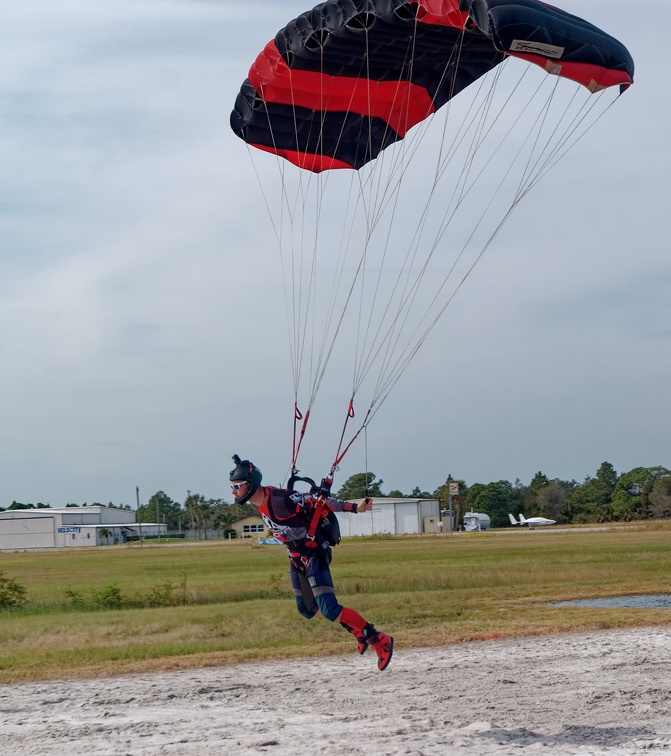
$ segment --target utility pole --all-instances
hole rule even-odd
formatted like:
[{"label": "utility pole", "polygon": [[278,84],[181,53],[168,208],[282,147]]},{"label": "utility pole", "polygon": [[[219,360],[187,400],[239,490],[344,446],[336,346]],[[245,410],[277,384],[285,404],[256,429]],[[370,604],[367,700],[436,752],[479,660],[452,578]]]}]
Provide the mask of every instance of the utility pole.
[{"label": "utility pole", "polygon": [[191,537],[195,539],[194,527],[194,523],[193,508],[191,500],[191,492],[187,488],[187,500],[186,504],[190,521],[190,525]]},{"label": "utility pole", "polygon": [[139,528],[139,532],[140,546],[143,547],[143,542],[142,527],[140,513],[139,490],[139,486],[136,486],[136,500],[137,506],[136,515],[138,523]]},{"label": "utility pole", "polygon": [[448,506],[450,526],[450,531],[454,530],[453,518],[452,497],[454,495],[458,495],[459,491],[459,486],[457,482],[451,481],[448,484]]}]

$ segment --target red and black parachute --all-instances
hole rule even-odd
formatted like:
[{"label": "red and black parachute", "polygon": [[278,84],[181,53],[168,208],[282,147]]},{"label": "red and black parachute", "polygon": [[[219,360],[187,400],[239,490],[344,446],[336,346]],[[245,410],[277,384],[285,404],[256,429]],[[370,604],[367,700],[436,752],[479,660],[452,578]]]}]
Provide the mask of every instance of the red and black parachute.
[{"label": "red and black parachute", "polygon": [[587,21],[537,0],[329,0],[298,16],[276,35],[254,62],[238,96],[231,117],[232,130],[250,145],[282,156],[302,168],[317,172],[333,168],[358,168],[377,157],[380,152],[510,55],[539,65],[549,73],[571,79],[595,91],[616,85],[625,88],[633,82],[634,61],[620,42]]},{"label": "red and black parachute", "polygon": [[[327,0],[289,22],[255,59],[235,103],[230,125],[253,150],[249,150],[281,257],[294,385],[294,437],[291,471],[295,473],[299,450],[322,382],[332,378],[328,364],[339,365],[332,396],[342,396],[345,421],[329,478],[354,439],[375,414],[517,206],[594,125],[633,81],[634,63],[624,45],[592,24],[538,0]],[[555,205],[552,186],[542,197],[546,207]],[[524,238],[521,243],[543,245],[548,239]],[[352,435],[350,421],[360,428]]]}]

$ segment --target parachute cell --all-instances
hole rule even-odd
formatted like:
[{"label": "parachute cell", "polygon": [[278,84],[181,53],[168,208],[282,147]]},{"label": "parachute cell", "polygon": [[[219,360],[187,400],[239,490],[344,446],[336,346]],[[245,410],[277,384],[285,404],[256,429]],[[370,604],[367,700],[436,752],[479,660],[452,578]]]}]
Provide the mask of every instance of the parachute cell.
[{"label": "parachute cell", "polygon": [[573,80],[595,91],[612,86],[628,87],[633,81],[633,61],[623,44],[586,21],[537,0],[341,0],[328,0],[290,22],[259,55],[241,89],[230,120],[234,132],[252,146],[280,155],[301,167],[317,172],[333,168],[360,168],[467,87],[499,64],[508,55],[540,65],[549,73]]}]

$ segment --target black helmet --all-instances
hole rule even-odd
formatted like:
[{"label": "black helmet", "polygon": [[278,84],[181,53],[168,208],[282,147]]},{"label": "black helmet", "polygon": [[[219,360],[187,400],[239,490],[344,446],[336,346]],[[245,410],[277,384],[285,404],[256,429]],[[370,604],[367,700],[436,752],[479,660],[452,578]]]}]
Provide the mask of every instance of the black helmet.
[{"label": "black helmet", "polygon": [[246,481],[248,484],[248,491],[241,497],[234,497],[235,504],[245,504],[249,499],[258,489],[262,480],[262,473],[250,460],[242,460],[236,453],[232,458],[237,466],[230,472],[229,481]]}]

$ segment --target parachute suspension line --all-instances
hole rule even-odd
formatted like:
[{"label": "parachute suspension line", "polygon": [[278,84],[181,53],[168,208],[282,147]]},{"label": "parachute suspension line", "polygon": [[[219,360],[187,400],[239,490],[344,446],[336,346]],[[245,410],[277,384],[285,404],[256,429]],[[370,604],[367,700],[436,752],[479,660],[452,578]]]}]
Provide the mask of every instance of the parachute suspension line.
[{"label": "parachute suspension line", "polygon": [[[400,174],[397,179],[395,187],[388,182],[388,186],[392,190],[387,192],[386,199],[380,200],[379,195],[376,202],[378,209],[377,214],[379,219],[387,206],[389,201],[388,197],[391,196],[393,205],[393,211],[397,208],[400,196],[399,191],[402,179],[405,173],[405,168],[408,164],[407,156],[409,151],[407,148],[411,141],[404,140],[401,147],[398,151],[399,157],[396,164],[400,166]],[[375,308],[375,303],[377,299],[377,292],[381,278],[381,273],[387,250],[394,228],[391,222],[387,229],[387,238],[383,248],[384,252],[376,289],[376,293],[371,304],[371,313]],[[396,283],[392,291],[392,297],[400,285],[403,277],[403,273],[406,269],[411,270],[414,264],[414,254],[411,259],[411,248],[409,248],[405,261],[397,278]],[[412,70],[414,62],[414,52],[415,38],[413,34],[412,42],[409,47],[410,55],[410,61],[409,65]],[[360,378],[355,378],[354,386],[356,391],[357,386],[360,385],[368,369],[365,365],[360,372]],[[384,314],[372,339],[373,344],[377,340],[384,320]],[[364,341],[364,345],[361,349],[362,359],[364,359],[366,355],[370,355],[370,350],[366,347],[367,341]],[[410,150],[414,153],[419,147],[423,134],[414,141],[415,146]],[[422,122],[420,131],[425,133],[428,126],[428,122]],[[385,313],[389,310],[392,301],[390,297],[387,302]],[[379,163],[387,155],[384,152],[378,158]],[[389,175],[392,177],[396,169],[393,165]],[[373,228],[369,225],[368,232],[369,236],[372,234]],[[406,273],[406,281],[409,280],[409,273]],[[370,336],[371,331],[369,326],[367,332]],[[449,67],[449,62],[445,69],[446,72]],[[395,217],[395,212],[392,212],[392,218]],[[360,323],[365,322],[360,317]],[[372,222],[377,224],[377,219]],[[370,318],[367,325],[370,326]],[[454,76],[453,81],[452,87],[454,87]],[[381,175],[380,171],[377,175]]]},{"label": "parachute suspension line", "polygon": [[[395,219],[400,195],[401,182],[408,164],[408,146],[411,142],[403,139],[395,152],[398,154],[387,171],[388,177],[385,188],[381,192],[383,169],[371,171],[371,177],[377,176],[377,180],[370,182],[370,198],[367,203],[363,181],[361,187],[361,199],[366,208],[371,208],[368,213],[367,240],[371,237],[377,224],[381,219],[385,211],[391,211],[391,217]],[[367,290],[365,279],[365,259],[364,263],[364,274],[361,281],[361,297],[359,303],[359,312],[355,367],[353,375],[353,394],[357,391],[367,371],[366,363],[369,359],[370,351],[369,342],[375,343],[384,319],[384,314],[373,336],[373,327],[372,314],[376,309],[388,248],[394,229],[393,223],[388,223],[387,231],[372,297],[367,303],[364,295]],[[415,35],[417,26],[415,21],[415,28],[406,52],[405,62],[399,77],[399,88],[405,67],[409,68],[411,73],[414,63]],[[382,152],[375,161],[378,168],[383,165],[390,153]],[[392,292],[392,296],[400,284],[408,259],[401,269]],[[388,298],[384,313],[389,311],[392,299]],[[428,125],[423,122],[420,131],[425,131]],[[371,314],[364,318],[364,307]],[[413,151],[417,149],[421,140],[417,140]],[[391,179],[396,175],[395,184]],[[406,77],[412,77],[407,72]]]},{"label": "parachute suspension line", "polygon": [[[380,376],[384,375],[386,365],[401,335],[402,327],[409,314],[409,309],[412,303],[412,296],[408,296],[408,291],[415,287],[410,285],[411,275],[416,263],[418,244],[410,244],[407,249],[405,260],[399,272],[381,317],[374,333],[369,329],[370,343],[362,352],[362,367],[354,389],[358,388],[386,345],[385,355],[380,370]],[[395,295],[402,303],[383,336],[382,331],[383,324],[388,320],[387,315],[394,301]],[[384,246],[385,256],[394,228],[390,223],[387,233],[387,238]],[[394,200],[394,208],[398,202],[399,195],[397,191]],[[421,230],[422,220],[414,234],[417,236]],[[429,205],[428,201],[422,217],[425,217]],[[392,335],[397,331],[396,338]]]},{"label": "parachute suspension line", "polygon": [[[290,315],[290,302],[295,306],[295,293],[292,289],[292,297],[288,295],[289,290],[287,282],[287,268],[283,253],[284,245],[284,230],[285,206],[291,228],[294,222],[294,213],[292,213],[292,206],[287,193],[285,178],[285,161],[277,155],[276,162],[280,178],[281,194],[281,199],[279,207],[279,217],[275,218],[269,202],[260,176],[252,159],[254,170],[272,226],[276,240],[280,257],[282,276],[284,282],[285,302],[285,307],[287,311],[287,323],[289,327],[289,342],[295,395],[297,391],[297,379],[296,361],[294,345],[296,341],[295,336],[291,329],[291,323],[295,320]],[[269,132],[275,146],[275,135],[270,118],[267,120]],[[292,274],[292,283],[295,289],[295,280]]]},{"label": "parachute suspension line", "polygon": [[[419,350],[428,336],[429,332],[442,315],[472,271],[491,245],[520,201],[528,192],[567,151],[594,125],[594,121],[557,157],[554,149],[555,158],[551,166],[544,165],[542,175],[537,176],[514,197],[508,209],[482,247],[475,259],[465,273],[448,299],[440,309],[413,348],[407,352],[402,362],[398,363],[396,373],[391,375],[382,392],[376,395],[377,401],[376,411],[385,399],[409,363]],[[536,124],[545,117],[542,113],[537,119]],[[597,104],[593,103],[590,107],[590,111]],[[610,103],[606,110],[614,104]],[[602,112],[597,119],[603,117]],[[372,412],[371,418],[376,413]]]},{"label": "parachute suspension line", "polygon": [[[296,235],[295,222],[298,217],[305,217],[306,198],[310,191],[310,187],[313,177],[310,173],[306,186],[303,179],[303,171],[299,171],[299,179],[295,196],[290,197],[285,177],[287,163],[278,156],[277,161],[279,169],[281,190],[280,217],[277,223],[273,217],[266,199],[266,203],[279,247],[287,320],[294,389],[294,438],[292,458],[292,471],[295,466],[310,415],[310,402],[298,438],[296,424],[303,417],[298,406],[298,400],[304,355],[306,347],[305,340],[308,329],[302,324],[310,308],[310,303],[314,295],[314,268],[312,269],[306,296],[302,278],[305,267],[303,260],[306,241],[304,237],[305,222],[299,224],[298,252],[296,248]],[[284,227],[285,207],[288,221],[290,260],[286,260],[284,238],[285,234]],[[292,102],[294,129],[297,137],[298,131],[295,102]],[[268,119],[269,132],[275,144],[275,137],[272,124]],[[297,216],[297,207],[302,208]],[[289,87],[291,92],[293,97],[293,88]],[[320,211],[318,206],[317,217]]]},{"label": "parachute suspension line", "polygon": [[[367,222],[367,231],[359,263],[354,278],[348,292],[339,317],[331,335],[327,357],[324,361],[322,371],[319,378],[313,382],[313,393],[311,401],[316,397],[316,393],[321,383],[327,362],[330,357],[334,344],[343,322],[350,301],[354,294],[357,281],[364,292],[366,288],[365,284],[366,260],[369,240],[373,230],[370,219]],[[335,302],[337,284],[341,281],[344,268],[344,262],[339,267],[339,273],[333,280],[334,293],[331,302]],[[334,304],[329,309],[327,323],[329,327],[333,327],[334,317]],[[361,206],[365,213],[367,207],[366,202],[358,203],[354,212]],[[359,200],[363,198],[360,182]],[[341,259],[345,259],[342,253],[343,245],[341,242]],[[368,73],[365,80],[370,81]],[[351,241],[352,228],[350,228],[350,239]],[[347,225],[343,223],[343,232]],[[346,245],[349,249],[349,240]],[[325,331],[325,337],[329,332]],[[370,100],[370,89],[368,95]],[[326,346],[324,341],[323,348]]]},{"label": "parachute suspension line", "polygon": [[[396,378],[393,370],[389,375],[389,379],[386,384],[382,382],[382,378],[385,373],[386,368],[380,371],[380,375],[374,396],[379,398],[392,384],[393,386],[410,359],[416,353],[417,349],[411,349],[408,353],[407,349],[402,353],[396,366]],[[481,119],[481,126],[475,131],[476,135],[473,141],[469,156],[466,161],[465,168],[462,170],[461,193],[457,206],[463,199],[464,194],[467,194],[475,183],[475,181],[472,182],[470,187],[466,188],[468,184],[468,173],[473,162],[473,156],[477,148],[483,142],[483,128],[482,123],[487,119]],[[418,287],[426,271],[431,256],[437,247],[437,243],[445,229],[439,235],[431,250],[427,259],[422,267],[420,274],[415,281],[413,289],[415,296],[418,291]],[[400,330],[393,344],[389,341],[387,347],[388,353],[391,348],[397,346],[400,335]],[[491,98],[488,98],[485,109],[483,111],[485,117],[489,111],[490,107]],[[427,329],[427,333],[422,337],[417,345],[418,349],[432,326]],[[434,305],[438,295],[443,288],[445,284],[443,283],[436,295],[435,294],[433,303]],[[448,279],[456,264],[456,260],[446,277]],[[409,310],[406,310],[403,323],[407,319]],[[404,304],[411,304],[410,300],[405,300]],[[385,364],[388,368],[388,359],[385,359]],[[406,359],[402,358],[405,353]]]},{"label": "parachute suspension line", "polygon": [[[576,135],[577,128],[575,124],[577,115],[567,128],[561,140],[551,151],[542,163],[540,156],[536,161],[536,166],[530,178],[522,179],[518,191],[513,199],[509,208],[489,238],[485,243],[476,258],[458,284],[446,303],[432,320],[425,333],[416,344],[416,348],[413,348],[405,352],[405,357],[399,360],[396,373],[391,373],[388,381],[384,385],[379,382],[375,392],[374,397],[378,399],[385,398],[409,362],[414,356],[428,335],[428,333],[443,313],[474,268],[485,252],[491,245],[501,229],[517,205],[521,200],[546,174],[586,132],[590,128],[594,125],[595,121],[589,125],[581,134]],[[466,186],[467,181],[464,182],[462,192],[457,204],[461,203],[466,195],[473,189],[480,175],[484,171],[484,167],[480,169],[476,178],[471,181],[470,185]],[[431,304],[435,304],[439,293],[443,289],[457,262],[465,250],[464,247],[437,293]],[[448,222],[437,237],[429,257],[433,254],[439,240],[445,232]],[[542,127],[547,116],[548,110],[547,107],[543,112],[542,116],[537,119],[536,126],[539,122]],[[597,104],[594,100],[594,98],[590,98],[591,105],[589,109],[591,111]],[[548,143],[551,141],[559,127],[556,127],[548,139]],[[540,129],[535,140],[534,151],[540,139]],[[512,164],[500,183],[502,184],[512,168]],[[488,203],[487,210],[490,207],[499,190]],[[508,131],[508,135],[517,123],[519,115],[515,122]],[[475,228],[467,241],[471,240],[475,232]],[[493,158],[493,156],[488,159],[486,166],[490,163]],[[580,120],[580,124],[586,118],[586,114]],[[573,138],[572,143],[568,144],[569,137]],[[425,273],[428,258],[422,272]],[[527,165],[531,165],[531,158],[528,159]],[[517,88],[521,82],[521,78],[516,87]],[[597,99],[601,97],[603,93],[600,93]],[[490,131],[493,127],[493,123],[489,128]],[[477,140],[479,144],[483,140]],[[378,401],[378,409],[381,401]],[[526,170],[525,175],[530,171]],[[608,107],[612,107],[612,102]],[[603,113],[597,117],[602,117]],[[480,225],[480,220],[476,227]]]},{"label": "parachute suspension line", "polygon": [[[607,90],[603,90],[586,102],[581,109],[566,127],[563,137],[556,145],[540,167],[536,170],[534,178],[530,180],[523,194],[528,193],[594,126],[615,103],[616,99],[607,104],[604,110],[596,116],[594,120],[584,125],[586,119],[599,104],[601,99],[605,96]],[[584,126],[584,130],[578,132],[578,127]],[[592,103],[587,107],[587,102]]]},{"label": "parachute suspension line", "polygon": [[[303,171],[299,171],[299,180],[295,195],[290,197],[286,180],[287,162],[277,155],[276,161],[279,173],[281,190],[278,219],[274,216],[260,176],[253,160],[254,171],[261,190],[279,250],[285,303],[294,389],[294,436],[291,468],[293,473],[310,415],[310,402],[304,418],[299,408],[298,401],[304,354],[306,348],[305,339],[308,330],[303,324],[303,311],[308,314],[314,293],[314,268],[312,272],[306,296],[302,280],[305,267],[303,260],[306,241],[304,237],[305,222],[299,223],[298,252],[296,248],[296,220],[305,217],[305,204],[313,178],[311,173],[305,185]],[[289,87],[292,94],[292,105],[294,128],[297,137],[298,131],[295,101],[293,101],[293,88]],[[276,142],[272,123],[268,117],[268,128],[275,148]],[[286,259],[285,235],[289,236],[290,261]],[[297,424],[303,418],[303,423],[299,433]]]},{"label": "parachute suspension line", "polygon": [[[304,417],[296,404],[294,408],[293,439],[292,452],[291,473],[292,475],[297,472],[297,463],[300,450],[305,434],[309,418],[310,412],[311,411],[307,410]],[[298,424],[302,419],[303,421],[299,434],[297,432],[298,428]]]},{"label": "parachute suspension line", "polygon": [[[343,322],[348,304],[354,292],[354,284],[350,287],[345,304],[335,326],[335,304],[337,297],[337,291],[342,280],[347,254],[351,241],[353,226],[350,226],[349,237],[345,240],[345,234],[348,224],[344,222],[340,246],[339,261],[336,270],[336,274],[332,280],[332,295],[326,323],[326,327],[323,331],[322,342],[316,362],[312,365],[308,403],[304,421],[298,440],[295,444],[294,458],[291,465],[295,467],[300,446],[305,433],[305,427],[309,418],[309,412],[315,400]],[[311,284],[317,278],[316,259],[319,242],[319,212],[315,226],[316,231],[312,253],[312,267]],[[320,298],[311,293],[309,307],[315,312]],[[313,334],[317,332],[316,328],[309,329],[306,320],[295,331],[302,330],[304,335],[310,330]],[[365,260],[366,244],[355,280],[365,269]],[[296,361],[298,376],[302,359],[299,355]],[[319,202],[321,205],[324,190],[319,190]],[[353,212],[355,216],[359,208],[356,204]],[[348,203],[348,213],[352,195],[350,189],[350,199]],[[312,354],[316,352],[313,343]],[[295,408],[299,407],[296,399]],[[342,131],[338,138],[342,136]]]},{"label": "parachute suspension line", "polygon": [[330,479],[338,468],[342,460],[345,456],[360,434],[366,427],[372,414],[372,405],[367,411],[363,422],[344,447],[347,428],[349,421],[355,417],[353,399],[351,399],[349,405],[347,415],[343,427],[337,451],[329,475]]},{"label": "parachute suspension line", "polygon": [[[413,347],[413,339],[408,340],[408,345],[399,357],[395,368],[389,372],[388,379],[384,385],[378,383],[379,396],[385,397],[398,380],[400,376],[426,339],[428,335],[467,278],[513,210],[516,202],[509,209],[493,234],[469,268],[444,305],[430,322]],[[492,203],[510,169],[510,167],[500,182],[499,187],[483,212],[480,219],[466,241],[463,247],[428,306],[423,320],[425,320],[453,272],[457,263],[461,258]],[[429,256],[433,254],[441,237],[445,232],[449,224],[448,220],[436,238]],[[472,150],[467,161],[467,163],[472,162]],[[421,274],[425,272],[428,259]],[[467,191],[471,189],[474,184],[472,184]],[[414,335],[416,337],[417,329]]]},{"label": "parachute suspension line", "polygon": [[[364,307],[364,299],[366,292],[366,278],[367,268],[366,264],[372,231],[370,218],[367,211],[368,207],[362,191],[359,195],[366,220],[366,230],[362,250],[362,254],[357,272],[357,278],[360,282],[360,294],[358,304],[358,314],[354,353],[353,382],[356,374],[359,355]],[[373,118],[370,114],[372,110],[370,68],[370,56],[368,28],[364,30],[365,40],[365,46],[364,59],[366,68],[365,75],[368,118],[368,127],[367,132],[368,136],[367,153],[372,155],[372,124]],[[348,412],[347,419],[353,416],[353,401],[356,390],[353,384],[352,389],[352,395]],[[371,182],[371,193],[375,188],[375,182]],[[338,453],[342,444],[343,437],[341,437]],[[343,436],[347,424],[346,420]]]},{"label": "parachute suspension line", "polygon": [[[370,349],[368,345],[373,328],[373,317],[381,290],[382,279],[389,245],[394,229],[393,223],[388,224],[385,241],[382,245],[381,257],[371,297],[367,299],[365,295],[369,288],[366,282],[367,266],[366,261],[369,242],[385,211],[390,212],[392,218],[396,218],[396,211],[399,202],[401,182],[408,163],[408,141],[401,140],[396,151],[383,152],[378,156],[368,178],[360,184],[360,200],[365,209],[367,220],[366,239],[363,252],[360,283],[361,295],[359,299],[359,312],[353,376],[353,396],[357,393],[366,372],[365,364],[368,358]],[[404,78],[412,78],[416,40],[417,22],[415,18],[414,28],[405,56],[404,65],[400,68],[397,84],[397,92]],[[399,111],[407,110],[410,102],[408,92],[406,102],[400,106]],[[392,299],[388,299],[384,313],[388,311]],[[367,183],[371,194],[368,199],[365,191]],[[425,131],[428,124],[422,123],[419,129]],[[387,175],[386,185],[383,185],[383,175]],[[403,267],[396,284],[396,288],[403,272]],[[391,182],[395,174],[397,178],[395,183]],[[393,163],[387,169],[389,159]],[[377,334],[381,327],[381,323],[377,328]],[[377,339],[373,335],[372,342]]]},{"label": "parachute suspension line", "polygon": [[[397,198],[401,183],[415,154],[420,148],[424,137],[430,128],[430,123],[435,114],[412,127],[416,134],[412,138],[408,136],[394,145],[397,150],[381,152],[376,159],[375,163],[379,166],[391,161],[393,165],[384,173],[387,177],[381,197],[370,205],[378,207],[376,211],[370,210],[372,219],[369,226],[371,232],[381,219],[390,202]],[[415,20],[415,30],[397,83],[399,88],[403,77],[403,72],[407,65],[411,72],[414,67],[415,36],[418,23]],[[442,82],[451,64],[455,64],[459,57],[459,53],[452,52],[443,72]],[[383,171],[372,168],[370,174],[370,180],[374,177],[378,176],[378,188],[382,181]],[[447,117],[451,105],[451,99],[444,107],[443,111]],[[452,92],[454,88],[455,76],[452,75]],[[385,133],[390,127],[385,124]],[[407,99],[409,105],[410,97],[408,92]]]},{"label": "parachute suspension line", "polygon": [[[380,341],[387,343],[386,354],[383,364],[387,366],[394,350],[397,346],[411,309],[415,298],[418,294],[420,285],[435,247],[431,251],[415,280],[411,285],[410,273],[414,267],[421,240],[422,232],[434,193],[437,184],[440,177],[438,171],[444,172],[447,160],[444,159],[442,170],[438,161],[432,189],[417,227],[414,238],[408,250],[406,261],[411,260],[404,288],[404,292],[401,296],[401,306],[386,334]],[[445,133],[449,122],[448,117],[450,103],[448,102],[441,146],[441,156],[445,149]],[[456,61],[451,60],[445,68],[444,75],[446,75],[451,64],[454,71],[458,62],[458,56]],[[467,119],[464,119],[461,131],[466,132]],[[383,344],[379,348],[369,361],[371,365]],[[384,366],[380,371],[380,376],[384,375],[385,371]],[[396,328],[397,332],[395,339],[393,333]],[[452,81],[452,89],[454,86],[454,75]],[[380,327],[376,335],[380,335]],[[396,286],[400,283],[400,278]],[[455,140],[459,139],[458,135]]]},{"label": "parachute suspension line", "polygon": [[[400,298],[400,306],[397,314],[380,343],[380,349],[386,343],[385,353],[373,397],[378,396],[381,381],[387,372],[394,353],[402,336],[416,299],[419,294],[419,288],[434,250],[432,248],[418,274],[414,274],[411,283],[411,275],[414,270],[428,216],[440,176],[441,157],[445,150],[446,139],[448,124],[450,124],[451,97],[445,108],[442,134],[433,182],[428,197],[406,254],[406,262],[410,260],[408,271]],[[451,67],[453,73],[450,80],[450,93],[454,92],[456,73],[459,63],[464,33],[462,32],[459,43],[455,48],[454,58],[450,57],[444,68],[441,83],[445,81]],[[370,360],[371,367],[374,360]]]},{"label": "parachute suspension line", "polygon": [[[355,390],[360,386],[383,346],[382,342],[387,342],[387,351],[394,346],[388,334],[393,332],[393,326],[389,330],[387,337],[380,339],[383,323],[387,322],[387,315],[400,288],[400,299],[404,300],[410,278],[410,274],[414,266],[418,249],[411,243],[407,249],[405,257],[374,333],[372,327],[372,317],[367,320],[366,338],[361,349],[361,369],[356,371],[359,377],[355,377]],[[407,157],[408,153],[416,151],[424,137],[428,123],[423,121],[424,130],[415,141],[415,146],[409,150],[407,145],[412,145],[412,141],[403,140],[397,163],[400,168],[400,173],[391,192],[392,204],[391,217],[395,218],[400,196],[401,184],[409,161]],[[374,297],[370,307],[371,313],[375,310],[375,305],[381,280],[381,273],[394,230],[394,224],[389,222],[383,250],[383,254]],[[453,71],[457,70],[459,51],[452,53],[444,68],[441,83],[444,81],[451,66]],[[408,78],[412,78],[411,74],[414,64],[414,54],[416,38],[414,33],[408,49],[410,54]],[[423,224],[430,202],[430,198],[426,204],[417,228],[416,236]],[[378,205],[380,218],[389,199]],[[446,106],[445,121],[447,123],[450,103],[449,100]],[[455,75],[451,79],[451,92],[454,91]],[[398,314],[394,319],[393,324],[399,323]],[[437,180],[434,176],[434,187]],[[375,343],[380,344],[376,349]]]},{"label": "parachute suspension line", "polygon": [[369,490],[369,480],[368,449],[368,445],[367,424],[364,427],[364,452],[365,474],[365,479],[364,498],[368,498]]},{"label": "parachute suspension line", "polygon": [[[469,170],[463,169],[459,179],[460,188],[459,195],[455,201],[456,189],[453,195],[448,208],[434,239],[427,262],[431,258],[448,229],[458,209],[470,194],[494,158],[502,149],[504,144],[516,128],[523,115],[521,111],[493,150],[491,154],[472,180],[468,182],[475,155],[477,149],[482,147],[485,138],[480,139],[476,145],[472,146],[466,161]],[[509,168],[505,171],[485,208],[481,211],[480,216],[459,253],[456,256],[441,286],[436,292],[436,296],[441,293],[458,264],[467,250],[469,243],[477,231],[499,193],[522,150],[526,141],[525,139],[510,163]],[[490,111],[488,96],[486,107],[481,110],[480,123],[477,130],[482,133],[483,123]],[[508,98],[495,117],[486,134],[491,133],[493,126],[502,116]],[[520,86],[524,73],[515,86],[514,91]],[[542,86],[542,82],[532,97],[534,98]],[[494,87],[498,80],[498,75],[494,83]]]},{"label": "parachute suspension line", "polygon": [[[342,279],[349,242],[344,244],[347,222],[342,225],[342,231],[338,261],[336,267],[336,275],[332,278],[331,293],[331,300],[326,321],[326,326],[323,330],[317,357],[311,377],[310,384],[309,407],[313,405],[320,387],[339,331],[338,326],[332,334],[333,313],[337,299],[338,285]],[[313,258],[312,262],[315,279],[317,272],[316,268],[319,245],[320,226],[318,222],[315,226],[315,238],[312,253]],[[323,114],[320,129],[320,146],[323,133],[323,127],[325,115],[324,92],[320,90],[320,110]],[[321,304],[321,295],[313,301],[313,324],[317,313],[317,309]],[[327,178],[322,185],[320,182],[319,203],[323,202],[325,185]],[[337,141],[338,145],[343,135],[345,122],[343,118],[343,123]],[[322,76],[324,73],[323,56],[323,47],[320,62],[320,69]],[[351,184],[346,216],[347,219],[349,213],[351,197]],[[313,334],[317,334],[317,328],[311,328]],[[313,354],[317,351],[313,343]]]},{"label": "parachute suspension line", "polygon": [[[295,247],[292,242],[292,285],[291,292],[293,316],[289,319],[293,324],[295,401],[296,405],[306,354],[310,361],[308,401],[306,415],[306,421],[321,384],[339,328],[336,328],[335,334],[330,334],[328,324],[333,320],[330,316],[322,335],[321,343],[318,349],[314,342],[318,329],[314,325],[314,319],[321,301],[321,293],[316,288],[318,276],[317,266],[321,216],[325,185],[328,175],[320,173],[315,181],[317,185],[314,231],[314,238],[309,242],[301,237],[299,249],[299,261],[296,265]],[[311,247],[311,259],[308,290],[306,295],[302,273],[305,269],[306,244]],[[339,265],[340,274],[335,277],[332,301],[335,301],[335,289],[344,269],[343,244],[341,239],[341,261]],[[303,213],[305,214],[305,203],[309,191],[303,190]],[[297,135],[296,111],[294,106],[294,126]],[[303,187],[301,170],[299,174],[299,186]],[[319,129],[323,132],[323,119]],[[343,240],[347,223],[343,227]],[[308,345],[308,334],[312,340]],[[327,342],[331,337],[330,348]],[[323,57],[321,68],[323,73]],[[321,132],[319,142],[321,146]]]},{"label": "parachute suspension line", "polygon": [[[349,240],[345,243],[345,231],[348,225],[344,222],[340,248],[340,261],[337,268],[337,272],[332,281],[332,303],[328,311],[327,326],[323,332],[322,341],[316,361],[312,364],[308,408],[312,406],[320,386],[344,317],[344,309],[334,328],[334,310],[338,285],[341,281],[345,265],[344,261],[351,241],[351,227]],[[311,284],[316,281],[317,275],[316,265],[319,240],[319,212],[315,229],[315,237],[312,253]],[[310,300],[306,309],[316,312],[317,306],[320,301],[319,296],[311,289]],[[296,331],[302,330],[304,337],[310,329],[313,334],[317,332],[316,328],[308,329],[307,320],[301,320]],[[311,354],[318,354],[314,344],[311,349]],[[300,365],[302,358],[297,359],[298,372],[300,372]],[[323,193],[320,189],[319,196],[319,203],[321,204]],[[342,128],[338,140],[342,137]]]}]

